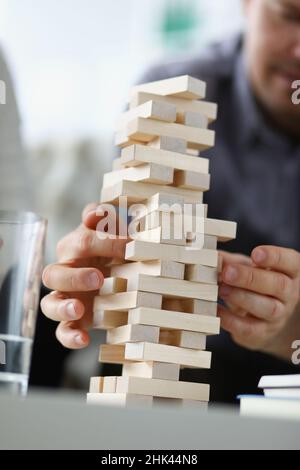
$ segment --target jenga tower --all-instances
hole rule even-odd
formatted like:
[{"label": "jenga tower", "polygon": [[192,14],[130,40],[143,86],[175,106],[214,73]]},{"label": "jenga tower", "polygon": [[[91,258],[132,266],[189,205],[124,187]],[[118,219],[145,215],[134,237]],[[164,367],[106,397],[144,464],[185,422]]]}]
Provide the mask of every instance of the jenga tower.
[{"label": "jenga tower", "polygon": [[206,350],[206,336],[219,334],[221,321],[217,318],[218,278],[218,261],[217,242],[234,239],[236,235],[236,223],[207,219],[207,207],[203,203],[203,194],[210,186],[209,161],[199,156],[199,152],[214,146],[214,132],[208,129],[208,124],[216,119],[217,108],[215,104],[202,101],[205,96],[206,84],[187,75],[137,86],[132,91],[129,110],[121,118],[115,143],[122,148],[121,157],[114,162],[114,172],[105,175],[101,203],[119,205],[120,197],[128,197],[128,205],[139,204],[133,223],[140,228],[126,248],[126,263],[111,265],[111,277],[106,279],[94,306],[94,328],[107,330],[107,344],[100,347],[100,362],[124,365],[121,377],[93,377],[87,402],[124,406],[149,405],[159,402],[206,407],[209,400],[209,385],[179,381],[180,368],[211,368],[211,353]]}]

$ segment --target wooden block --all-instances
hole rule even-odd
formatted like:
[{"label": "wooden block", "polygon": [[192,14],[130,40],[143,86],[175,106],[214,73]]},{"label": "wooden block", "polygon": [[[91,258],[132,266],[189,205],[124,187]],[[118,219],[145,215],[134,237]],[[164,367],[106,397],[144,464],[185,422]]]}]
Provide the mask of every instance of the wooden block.
[{"label": "wooden block", "polygon": [[197,411],[204,412],[208,412],[208,402],[205,402],[198,400],[172,399],[168,398],[157,397],[153,397],[153,407],[156,408],[162,407],[177,410],[184,409],[188,410],[192,409],[193,411],[197,409]]},{"label": "wooden block", "polygon": [[108,278],[105,278],[102,286],[100,290],[100,295],[110,295],[122,292],[126,292],[127,288],[127,279],[126,279],[119,277],[112,277]]},{"label": "wooden block", "polygon": [[[102,344],[100,347],[99,358],[99,362],[103,363],[112,364],[123,364],[127,362],[126,358],[125,357],[125,345],[114,345]],[[139,344],[141,343],[136,343]]]},{"label": "wooden block", "polygon": [[188,298],[212,301],[217,301],[218,297],[218,286],[209,284],[203,284],[182,280],[155,277],[143,274],[138,274],[135,279],[130,280],[130,288],[135,291],[138,291],[161,294],[168,298]]},{"label": "wooden block", "polygon": [[149,213],[156,211],[171,213],[182,213],[184,209],[184,205],[185,203],[184,198],[175,194],[168,194],[159,192],[149,198],[145,204],[146,208],[145,211],[139,211],[138,217],[142,217]]},{"label": "wooden block", "polygon": [[[214,219],[210,219],[206,217],[202,221],[202,214],[198,222],[199,216],[190,215],[190,216],[185,214],[184,217],[186,237],[191,240],[191,239],[195,238],[195,232],[194,228],[203,226],[204,232],[207,236],[216,237],[217,241],[222,242],[226,242],[235,239],[236,237],[237,224],[234,222],[218,220]],[[152,229],[157,227],[161,225],[161,216],[158,211],[153,211],[152,213],[147,215],[145,225],[148,229]],[[188,230],[188,226],[193,227],[192,231]],[[199,205],[200,209],[201,207],[200,203]]]},{"label": "wooden block", "polygon": [[170,330],[161,330],[160,332],[159,343],[183,348],[199,350],[206,350],[206,336],[202,333],[186,331]]},{"label": "wooden block", "polygon": [[209,123],[216,121],[218,108],[216,104],[214,103],[202,101],[189,100],[167,96],[161,96],[154,94],[143,92],[139,92],[133,91],[130,100],[130,108],[133,108],[150,100],[158,99],[164,102],[175,105],[177,110],[177,118],[183,121],[185,113],[189,111],[204,114],[208,119]]},{"label": "wooden block", "polygon": [[180,330],[196,332],[202,333],[206,335],[217,335],[220,331],[220,319],[212,316],[197,315],[181,312],[163,310],[146,308],[130,309],[128,316],[128,324],[137,324],[149,326],[156,326],[165,329]]},{"label": "wooden block", "polygon": [[140,117],[148,119],[152,119],[160,121],[172,122],[176,122],[176,106],[172,104],[161,101],[155,100],[151,100],[134,108],[122,114],[118,122],[117,126],[121,126],[125,125],[133,119]]},{"label": "wooden block", "polygon": [[195,282],[196,283],[203,283],[217,285],[218,283],[218,268],[213,268],[205,266],[199,265],[188,265],[187,267],[186,265],[185,278],[186,280]]},{"label": "wooden block", "polygon": [[149,293],[143,292],[127,292],[104,296],[96,296],[94,302],[94,311],[101,311],[105,310],[116,311],[125,311],[142,306],[153,308],[161,308],[162,302],[162,296],[158,294]]},{"label": "wooden block", "polygon": [[180,365],[176,364],[163,363],[159,362],[131,362],[123,365],[123,369],[122,376],[141,377],[155,379],[159,379],[175,381],[179,381],[180,369]]},{"label": "wooden block", "polygon": [[175,172],[173,184],[175,186],[181,188],[205,192],[210,189],[210,174],[202,174],[197,172],[181,170],[176,170]]},{"label": "wooden block", "polygon": [[122,265],[118,265],[111,268],[111,274],[114,276],[120,276],[129,279],[139,274],[145,274],[176,279],[184,279],[185,268],[184,264],[166,260],[157,260],[159,261],[137,262],[127,263]]},{"label": "wooden block", "polygon": [[101,393],[103,392],[104,378],[105,377],[93,377],[90,379],[90,383],[89,392],[92,393]]},{"label": "wooden block", "polygon": [[154,195],[160,190],[161,192],[175,195],[177,194],[185,199],[185,203],[202,203],[203,197],[203,192],[189,190],[167,186],[159,186],[154,184],[146,183],[132,182],[124,180],[111,187],[102,189],[101,196],[101,203],[105,203],[118,204],[120,196],[126,196],[128,204],[140,203]]},{"label": "wooden block", "polygon": [[104,174],[103,185],[104,188],[110,187],[124,180],[135,182],[149,183],[154,184],[164,184],[168,185],[173,183],[174,175],[174,171],[171,167],[166,167],[156,164],[150,163],[148,164],[144,164],[136,167],[126,168],[108,173]]},{"label": "wooden block", "polygon": [[99,310],[94,313],[93,328],[101,330],[107,330],[121,326],[126,325],[128,320],[128,315],[126,311],[113,311],[103,310]]},{"label": "wooden block", "polygon": [[88,393],[87,396],[87,405],[97,405],[115,407],[137,408],[152,407],[153,399],[151,396],[146,396],[130,394],[125,394],[115,393],[111,394],[107,393]]},{"label": "wooden block", "polygon": [[194,157],[190,155],[185,155],[183,159],[182,154],[171,151],[158,149],[143,145],[133,145],[122,149],[121,156],[121,163],[126,167],[132,167],[146,163],[151,163],[162,164],[171,168],[180,170],[195,171],[201,173],[209,173],[209,160],[202,157]]},{"label": "wooden block", "polygon": [[195,368],[193,367],[200,368],[209,369],[211,364],[211,353],[207,351],[198,351],[182,348],[160,344],[144,343],[129,343],[125,345],[125,360],[136,361],[155,361],[179,364],[186,367]]},{"label": "wooden block", "polygon": [[179,139],[174,137],[160,136],[155,139],[147,144],[149,146],[156,149],[166,150],[167,151],[185,154],[187,153],[187,142],[183,139]]},{"label": "wooden block", "polygon": [[175,382],[156,379],[152,379],[136,377],[119,377],[117,381],[117,393],[130,393],[153,396],[171,398],[178,398],[205,401],[209,401],[209,385],[196,383],[182,382]]},{"label": "wooden block", "polygon": [[[184,312],[191,313],[198,315],[200,315],[216,317],[217,313],[217,305],[219,305],[215,302],[211,302],[202,300],[195,299],[193,300],[189,299],[185,299],[187,300],[181,300],[181,306]],[[166,308],[167,304],[167,299],[163,307]]]},{"label": "wooden block", "polygon": [[107,343],[115,345],[123,344],[133,342],[146,342],[157,343],[159,340],[159,328],[151,326],[137,325],[138,324],[133,325],[126,325],[113,329],[109,330],[107,334]]},{"label": "wooden block", "polygon": [[[159,227],[170,228],[171,233],[177,233],[189,243],[192,244],[195,239],[194,245],[204,239],[204,247],[213,246],[213,239],[204,233],[205,227],[205,217],[207,210],[207,206],[204,204],[198,204],[196,205],[188,205],[189,209],[192,211],[196,210],[198,215],[197,217],[193,217],[186,209],[187,205],[185,205],[182,212],[169,212],[154,211],[147,214],[147,209],[141,209],[138,216],[134,220],[140,224],[141,230],[151,230]],[[215,241],[214,249],[216,249],[217,243],[217,237]],[[192,233],[189,231],[191,228],[196,231]],[[201,233],[205,236],[200,237]]]},{"label": "wooden block", "polygon": [[110,377],[104,377],[103,393],[116,393],[117,381],[117,377],[112,376]]},{"label": "wooden block", "polygon": [[151,230],[137,232],[130,237],[136,241],[148,242],[152,243],[168,245],[186,246],[186,240],[183,232],[175,233],[175,234],[171,232],[171,227],[164,227],[166,228],[158,227]]},{"label": "wooden block", "polygon": [[209,121],[207,116],[206,116],[202,113],[201,113],[189,111],[186,112],[178,115],[176,122],[187,126],[206,129],[208,128]]},{"label": "wooden block", "polygon": [[195,400],[182,400],[180,404],[178,405],[182,408],[187,409],[191,409],[196,410],[203,412],[207,412],[208,410],[208,402],[201,401]]},{"label": "wooden block", "polygon": [[182,75],[182,76],[171,78],[166,79],[138,85],[132,88],[131,93],[143,92],[152,93],[159,95],[166,96],[172,96],[189,100],[196,100],[205,98],[206,92],[206,84],[205,82],[190,76],[186,75]]},{"label": "wooden block", "polygon": [[163,259],[168,260],[172,260],[180,263],[189,264],[202,264],[206,266],[217,267],[218,265],[218,252],[214,250],[196,250],[174,245],[169,245],[167,251],[165,245],[146,242],[134,241],[127,244],[125,259],[129,261],[146,261]]},{"label": "wooden block", "polygon": [[185,126],[181,124],[173,123],[159,122],[151,119],[137,118],[132,121],[123,129],[122,128],[116,133],[115,144],[121,147],[125,147],[133,144],[133,141],[146,143],[151,141],[160,136],[177,137],[186,140],[188,148],[197,149],[195,150],[203,151],[213,147],[215,144],[215,131]]}]

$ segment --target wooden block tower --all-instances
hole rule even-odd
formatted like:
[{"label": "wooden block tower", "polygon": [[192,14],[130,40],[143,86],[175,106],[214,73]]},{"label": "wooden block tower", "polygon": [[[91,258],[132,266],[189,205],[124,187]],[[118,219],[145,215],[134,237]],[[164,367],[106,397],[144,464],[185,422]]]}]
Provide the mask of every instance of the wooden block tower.
[{"label": "wooden block tower", "polygon": [[100,362],[123,365],[122,377],[92,377],[87,402],[123,406],[150,406],[155,402],[205,408],[209,400],[209,384],[180,382],[180,368],[211,368],[211,354],[206,348],[206,336],[219,334],[220,321],[217,317],[218,279],[218,261],[217,242],[234,239],[236,235],[236,223],[207,218],[207,207],[203,203],[203,194],[210,186],[209,161],[199,156],[200,151],[213,147],[215,135],[207,126],[217,117],[217,105],[205,101],[206,84],[187,75],[137,86],[132,91],[129,110],[121,117],[115,143],[122,148],[121,157],[115,160],[113,172],[105,175],[101,203],[118,205],[120,198],[126,196],[129,204],[139,204],[133,220],[138,230],[127,245],[125,263],[111,265],[111,277],[107,278],[94,304],[94,328],[107,330],[107,344],[100,346]]}]

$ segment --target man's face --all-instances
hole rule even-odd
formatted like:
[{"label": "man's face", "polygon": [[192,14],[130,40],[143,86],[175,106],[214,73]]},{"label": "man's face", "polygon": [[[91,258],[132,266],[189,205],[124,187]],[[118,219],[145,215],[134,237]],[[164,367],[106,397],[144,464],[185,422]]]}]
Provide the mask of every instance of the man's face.
[{"label": "man's face", "polygon": [[285,119],[300,119],[300,105],[294,105],[291,98],[294,91],[291,86],[295,80],[300,80],[300,0],[245,0],[247,17],[246,49],[248,69],[252,86],[258,99],[267,110],[280,118],[280,113],[284,114]]}]

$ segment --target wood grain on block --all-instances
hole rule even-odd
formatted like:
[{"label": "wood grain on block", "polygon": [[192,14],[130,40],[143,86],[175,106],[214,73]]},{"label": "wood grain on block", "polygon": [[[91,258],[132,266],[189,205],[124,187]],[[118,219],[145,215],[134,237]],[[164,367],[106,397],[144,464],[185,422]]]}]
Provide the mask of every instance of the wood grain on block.
[{"label": "wood grain on block", "polygon": [[177,381],[179,380],[180,370],[180,364],[173,364],[157,362],[131,362],[123,365],[123,369],[122,374],[123,376],[142,377],[147,378],[168,380]]},{"label": "wood grain on block", "polygon": [[217,301],[218,297],[218,286],[209,284],[205,284],[181,280],[156,277],[143,274],[138,274],[135,279],[130,280],[130,288],[134,291],[139,291],[160,294],[168,298],[188,298],[212,301]]},{"label": "wood grain on block", "polygon": [[[187,239],[192,239],[196,237],[196,232],[200,233],[198,227],[201,229],[203,226],[204,233],[209,236],[216,237],[217,241],[222,242],[226,242],[232,240],[236,238],[237,224],[234,222],[218,220],[214,219],[204,218],[197,216],[185,214],[184,218],[185,224],[185,230]],[[154,211],[150,214],[146,215],[145,227],[152,229],[157,227],[162,224],[161,220],[161,216],[158,211]],[[189,227],[194,228],[190,231]],[[201,206],[199,203],[199,207]]]},{"label": "wood grain on block", "polygon": [[160,332],[159,343],[184,348],[199,350],[206,350],[206,335],[202,333],[188,331],[176,330],[166,330],[162,329]]},{"label": "wood grain on block", "polygon": [[122,292],[126,292],[127,288],[127,279],[126,279],[119,277],[112,277],[108,278],[105,278],[102,286],[100,290],[100,295],[110,295]]},{"label": "wood grain on block", "polygon": [[[216,317],[217,313],[217,306],[218,306],[217,302],[213,302],[196,299],[186,299],[180,301],[181,305],[182,308],[184,312],[200,315]],[[167,304],[167,299],[166,302]]]},{"label": "wood grain on block", "polygon": [[111,274],[114,276],[120,276],[129,279],[139,274],[146,274],[150,275],[176,279],[184,279],[185,268],[184,264],[166,260],[157,260],[159,261],[137,262],[127,263],[122,265],[118,265],[111,268]]},{"label": "wood grain on block", "polygon": [[209,160],[202,157],[196,157],[189,155],[184,156],[180,153],[172,151],[154,148],[140,144],[138,145],[133,145],[122,149],[121,156],[121,161],[123,166],[131,167],[145,163],[154,163],[170,167],[174,169],[199,172],[204,174],[209,172]]},{"label": "wood grain on block", "polygon": [[120,126],[126,125],[128,122],[135,118],[139,117],[161,121],[172,122],[176,122],[176,106],[172,104],[161,101],[155,100],[152,100],[140,105],[135,108],[123,113],[120,118],[117,125]]},{"label": "wood grain on block", "polygon": [[183,232],[178,230],[178,233],[171,232],[171,227],[167,226],[168,227],[158,227],[151,230],[136,232],[131,238],[136,241],[148,242],[152,243],[168,245],[186,246],[186,240]]},{"label": "wood grain on block", "polygon": [[143,343],[129,343],[125,345],[125,360],[136,361],[155,361],[179,364],[186,367],[195,368],[193,367],[200,368],[209,369],[211,364],[211,353],[207,351],[199,351],[171,346],[161,344]]},{"label": "wood grain on block", "polygon": [[104,174],[103,183],[103,187],[106,188],[113,186],[118,183],[124,180],[135,182],[142,182],[144,183],[168,185],[173,183],[174,175],[174,171],[172,168],[161,165],[151,163],[147,163],[136,167],[126,168]]},{"label": "wood grain on block", "polygon": [[119,377],[117,381],[117,392],[122,393],[132,393],[159,397],[188,399],[192,400],[209,401],[209,385],[196,383],[182,382],[178,381],[176,382],[136,377]]},{"label": "wood grain on block", "polygon": [[113,329],[109,330],[107,334],[107,343],[115,345],[123,344],[131,342],[146,342],[157,343],[159,340],[159,328],[157,327],[133,324],[131,325],[126,325]]},{"label": "wood grain on block", "polygon": [[213,147],[215,144],[215,132],[211,130],[185,126],[181,124],[173,123],[159,122],[151,119],[137,118],[126,125],[125,129],[120,129],[115,138],[115,143],[117,146],[124,147],[132,145],[134,142],[150,142],[159,136],[177,137],[186,140],[188,148],[197,149],[195,150],[203,151]]},{"label": "wood grain on block", "polygon": [[209,123],[210,123],[216,120],[217,116],[218,107],[216,103],[214,103],[203,101],[189,100],[167,96],[162,97],[156,94],[141,92],[133,91],[131,95],[130,102],[130,108],[134,108],[150,100],[154,100],[158,99],[164,102],[175,105],[177,110],[177,119],[181,119],[182,123],[184,118],[185,113],[189,111],[192,112],[204,114],[208,119]]},{"label": "wood grain on block", "polygon": [[142,92],[153,93],[158,95],[167,96],[172,96],[189,100],[196,100],[205,98],[206,94],[206,84],[205,82],[190,76],[186,75],[175,77],[138,85],[132,88],[131,94],[138,92]]},{"label": "wood grain on block", "polygon": [[198,172],[181,170],[176,170],[175,172],[173,184],[175,186],[181,188],[205,192],[210,189],[210,174],[202,174]]},{"label": "wood grain on block", "polygon": [[150,396],[146,396],[130,394],[125,394],[115,393],[111,394],[95,393],[88,393],[87,396],[87,405],[95,405],[115,407],[130,408],[137,408],[152,407],[153,402],[153,398]]},{"label": "wood grain on block", "polygon": [[186,264],[202,264],[206,266],[217,267],[218,265],[218,252],[215,250],[196,250],[174,245],[169,245],[167,251],[165,245],[153,243],[137,241],[134,241],[127,244],[126,249],[125,259],[129,261],[146,261],[164,259]]},{"label": "wood grain on block", "polygon": [[203,283],[217,285],[218,283],[218,268],[213,268],[205,266],[199,265],[188,265],[187,267],[186,265],[185,279],[196,283]]},{"label": "wood grain on block", "polygon": [[99,358],[99,362],[103,363],[114,364],[123,364],[128,361],[125,358],[125,345],[114,345],[102,344],[100,347]]},{"label": "wood grain on block", "polygon": [[101,393],[103,392],[104,378],[105,377],[91,377],[90,382],[89,392],[92,393]]},{"label": "wood grain on block", "polygon": [[94,312],[93,327],[95,329],[103,330],[107,330],[121,326],[126,325],[128,320],[128,315],[126,311],[114,311],[102,310],[98,310]]},{"label": "wood grain on block", "polygon": [[117,381],[117,377],[111,376],[107,377],[104,377],[103,393],[116,393]]},{"label": "wood grain on block", "polygon": [[171,398],[153,397],[153,407],[156,408],[161,408],[159,407],[168,408],[173,410],[184,409],[188,410],[192,409],[194,411],[207,412],[209,403],[203,401],[197,400],[193,400],[177,399]]},{"label": "wood grain on block", "polygon": [[159,191],[170,194],[182,196],[186,203],[202,203],[203,197],[203,192],[189,190],[167,186],[161,186],[148,183],[133,182],[124,180],[110,187],[102,189],[101,196],[101,203],[105,203],[118,204],[120,196],[126,196],[128,204],[133,204],[142,202],[154,195]]},{"label": "wood grain on block", "polygon": [[220,319],[212,316],[198,315],[181,312],[146,308],[130,309],[128,316],[128,324],[137,324],[155,326],[166,329],[190,331],[202,333],[206,335],[215,335],[220,333]]},{"label": "wood grain on block", "polygon": [[160,136],[155,139],[147,144],[147,145],[157,149],[166,150],[171,152],[175,152],[185,154],[187,153],[187,144],[185,140],[183,139],[179,139],[174,137]]},{"label": "wood grain on block", "polygon": [[186,112],[178,115],[176,122],[187,126],[207,129],[209,124],[209,121],[207,116],[202,113],[188,111]]},{"label": "wood grain on block", "polygon": [[229,221],[226,221],[209,218],[205,220],[205,233],[209,235],[217,236],[218,240],[224,242],[232,240],[236,238],[237,227],[237,223]]},{"label": "wood grain on block", "polygon": [[112,310],[125,311],[142,306],[153,308],[161,308],[162,302],[162,296],[158,294],[149,293],[145,292],[127,292],[104,296],[96,296],[94,302],[94,311]]}]

